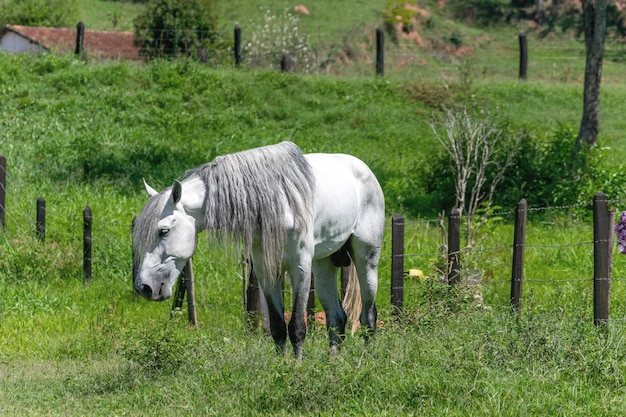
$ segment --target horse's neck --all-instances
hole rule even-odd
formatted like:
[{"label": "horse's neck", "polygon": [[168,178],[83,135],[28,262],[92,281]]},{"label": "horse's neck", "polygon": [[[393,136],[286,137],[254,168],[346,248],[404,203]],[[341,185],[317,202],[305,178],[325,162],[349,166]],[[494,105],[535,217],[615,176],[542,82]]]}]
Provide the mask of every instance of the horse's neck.
[{"label": "horse's neck", "polygon": [[181,202],[187,214],[195,218],[197,232],[203,231],[204,226],[203,206],[206,192],[205,183],[196,175],[192,175],[181,181],[182,189]]}]

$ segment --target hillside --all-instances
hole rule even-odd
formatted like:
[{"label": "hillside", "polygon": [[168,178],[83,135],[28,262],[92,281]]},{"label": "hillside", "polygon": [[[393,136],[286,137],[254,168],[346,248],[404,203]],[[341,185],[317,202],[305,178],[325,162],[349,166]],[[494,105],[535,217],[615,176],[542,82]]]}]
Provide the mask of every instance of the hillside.
[{"label": "hillside", "polygon": [[[624,203],[625,109],[624,62],[607,58],[603,85],[601,146],[587,160],[595,169],[575,171],[569,150],[581,116],[583,55],[580,42],[559,34],[542,38],[530,27],[477,28],[457,23],[438,11],[436,0],[423,2],[430,17],[419,21],[397,44],[386,37],[386,76],[374,76],[373,31],[380,23],[375,0],[316,0],[302,21],[326,60],[331,51],[336,62],[320,71],[287,73],[246,65],[235,69],[230,61],[214,66],[184,59],[138,62],[84,60],[68,55],[0,55],[0,153],[7,161],[6,225],[0,233],[0,416],[140,416],[221,415],[376,416],[620,416],[626,408],[626,321],[626,258],[613,251],[610,322],[600,327],[593,325],[594,286],[606,276],[594,281],[594,247],[606,248],[592,236],[591,196],[601,187],[617,210]],[[199,326],[192,329],[180,309],[172,311],[170,302],[148,302],[134,294],[130,227],[147,199],[142,179],[161,190],[193,167],[219,155],[286,140],[294,141],[306,152],[354,153],[372,167],[385,192],[387,217],[380,263],[377,301],[379,329],[367,345],[360,334],[347,336],[338,358],[329,359],[327,328],[311,324],[302,363],[277,354],[266,333],[249,328],[249,316],[244,313],[246,280],[241,254],[200,235],[193,263]],[[489,212],[475,246],[460,253],[463,283],[455,288],[440,281],[447,269],[438,214],[453,207],[454,192],[446,156],[432,129],[444,106],[469,106],[477,120],[492,114],[490,128],[503,129],[505,142],[523,136],[525,148],[496,198],[507,203]],[[522,305],[518,315],[511,312],[510,297],[514,207],[522,196],[529,202]],[[81,0],[89,28],[112,29],[112,17],[119,17],[118,30],[128,29],[138,6],[130,2]],[[392,278],[392,216],[403,216],[403,269],[422,272],[404,275],[402,312],[390,303],[399,286]],[[248,21],[264,14],[241,0],[221,1],[225,34],[238,22],[249,40]],[[517,79],[517,34],[528,29],[531,50],[528,80]],[[88,205],[92,214],[92,280],[84,281],[84,211]],[[45,203],[45,240],[36,230],[40,197]],[[293,4],[266,1],[278,13]],[[541,207],[533,190],[546,184]],[[577,192],[573,204],[559,204],[572,190]]]},{"label": "hillside", "polygon": [[[316,73],[283,75],[247,65],[234,72],[230,60],[215,68],[183,62],[167,64],[91,63],[84,66],[63,58],[38,61],[18,58],[5,60],[5,113],[8,119],[3,138],[27,147],[21,123],[13,123],[12,111],[30,112],[32,136],[41,136],[51,122],[59,125],[58,140],[43,145],[35,158],[51,157],[55,164],[42,164],[45,175],[58,179],[79,176],[88,166],[87,179],[129,182],[138,188],[141,177],[155,175],[151,181],[164,184],[188,168],[220,154],[286,139],[295,141],[306,151],[332,151],[353,153],[370,163],[384,185],[389,211],[405,211],[414,216],[432,216],[448,204],[439,171],[442,150],[434,138],[430,125],[441,106],[465,102],[494,109],[511,127],[511,134],[522,131],[540,144],[557,131],[575,131],[580,121],[584,57],[581,43],[566,36],[541,37],[530,27],[500,27],[481,29],[454,22],[435,1],[421,1],[419,7],[405,6],[416,13],[411,19],[410,30],[397,30],[395,42],[387,31],[385,49],[385,77],[374,76],[374,29],[381,24],[386,3],[321,1],[309,7],[309,15],[299,15],[301,27],[319,51],[315,59],[328,64]],[[626,128],[626,120],[619,115],[623,106],[623,63],[608,56],[604,67],[601,140],[603,165],[611,169],[621,169],[621,159],[626,147],[620,136]],[[108,30],[110,16],[119,19],[118,29],[124,29],[142,5],[124,2],[81,0],[82,13],[95,21],[86,25]],[[268,9],[280,16],[288,7],[285,1],[268,2],[266,9],[236,1],[219,3],[225,34],[237,23],[242,25],[245,40],[251,36],[246,22],[262,19]],[[528,30],[530,51],[528,80],[517,79],[517,35],[521,29]],[[76,126],[59,123],[58,116],[37,103],[47,101],[83,123]],[[515,190],[506,205],[521,197]],[[34,77],[26,75],[19,68],[29,68]],[[342,40],[335,45],[330,39]]]}]

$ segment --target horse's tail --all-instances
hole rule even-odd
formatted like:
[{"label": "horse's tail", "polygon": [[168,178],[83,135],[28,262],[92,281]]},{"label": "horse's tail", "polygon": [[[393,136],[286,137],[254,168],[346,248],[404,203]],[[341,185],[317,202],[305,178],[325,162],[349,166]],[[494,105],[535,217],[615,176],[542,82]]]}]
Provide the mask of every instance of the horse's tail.
[{"label": "horse's tail", "polygon": [[347,280],[346,289],[342,303],[342,306],[348,317],[351,323],[351,333],[354,334],[360,323],[360,317],[362,308],[360,287],[357,274],[356,267],[350,258],[350,265],[346,268],[347,276]]}]

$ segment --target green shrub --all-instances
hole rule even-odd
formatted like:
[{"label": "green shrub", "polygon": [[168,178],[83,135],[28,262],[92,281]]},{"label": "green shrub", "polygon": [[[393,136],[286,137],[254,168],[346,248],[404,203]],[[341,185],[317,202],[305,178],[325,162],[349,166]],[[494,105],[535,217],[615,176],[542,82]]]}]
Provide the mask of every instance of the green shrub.
[{"label": "green shrub", "polygon": [[502,204],[512,208],[523,196],[531,206],[565,206],[583,204],[589,204],[596,191],[603,191],[613,198],[620,198],[624,196],[623,187],[614,171],[610,172],[605,167],[608,160],[607,149],[600,146],[576,150],[576,134],[572,127],[561,126],[556,130],[548,134],[545,138],[526,134],[522,148],[517,158],[515,171],[511,172],[507,182],[501,188]]},{"label": "green shrub", "polygon": [[176,314],[174,319],[161,322],[144,323],[140,329],[128,330],[121,343],[120,353],[127,360],[137,365],[145,371],[169,374],[175,372],[184,364],[194,359],[196,346],[195,335],[190,330],[180,326],[181,314]]},{"label": "green shrub", "polygon": [[[541,207],[588,204],[596,191],[603,191],[612,199],[623,198],[625,194],[617,172],[607,168],[611,163],[607,154],[611,150],[600,146],[582,149],[578,153],[575,147],[576,135],[572,127],[562,126],[543,137],[527,131],[520,131],[511,127],[509,122],[503,121],[499,127],[509,137],[521,135],[520,147],[515,157],[512,168],[508,169],[493,196],[493,204],[506,208],[514,208],[521,198],[525,198],[530,206]],[[454,205],[454,172],[448,155],[442,151],[433,157],[426,171],[426,192],[431,195],[432,203],[440,210],[448,209]],[[494,173],[488,173],[488,177]]]},{"label": "green shrub", "polygon": [[146,10],[135,19],[135,28],[136,42],[141,48],[140,54],[151,59],[158,58],[191,57],[205,61],[220,61],[227,49],[222,36],[218,29],[218,16],[215,0],[151,0],[146,6]]}]

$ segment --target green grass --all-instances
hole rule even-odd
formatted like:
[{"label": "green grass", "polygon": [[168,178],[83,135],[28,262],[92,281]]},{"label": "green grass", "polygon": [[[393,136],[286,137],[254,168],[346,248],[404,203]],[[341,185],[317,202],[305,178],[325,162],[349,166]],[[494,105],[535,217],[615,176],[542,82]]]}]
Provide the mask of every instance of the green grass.
[{"label": "green grass", "polygon": [[[559,315],[524,316],[516,322],[504,313],[455,312],[454,316],[406,317],[402,325],[387,322],[371,346],[364,351],[360,340],[348,339],[340,356],[332,362],[326,355],[324,332],[316,330],[309,335],[305,359],[301,365],[274,355],[267,339],[257,336],[225,333],[205,328],[191,332],[175,322],[128,327],[112,337],[120,342],[119,353],[103,358],[16,359],[0,365],[4,377],[0,383],[1,413],[9,415],[112,415],[178,415],[182,413],[212,415],[425,415],[499,415],[620,415],[624,406],[623,329],[611,328],[610,336],[604,336],[590,324],[564,320]],[[175,356],[176,362],[147,361],[147,351],[154,348],[162,357]],[[157,337],[166,338],[169,344],[165,345]]]},{"label": "green grass", "polygon": [[[0,415],[355,415],[484,416],[583,415],[623,415],[625,378],[624,335],[626,265],[620,255],[614,254],[610,324],[602,330],[592,326],[592,233],[588,209],[531,211],[529,217],[522,315],[513,317],[508,308],[513,216],[505,206],[502,221],[487,224],[473,255],[463,259],[468,273],[482,273],[482,286],[454,289],[439,284],[441,235],[428,193],[424,174],[438,148],[427,123],[440,102],[455,101],[464,71],[476,101],[487,103],[518,126],[540,135],[564,125],[578,127],[581,109],[580,55],[554,67],[549,47],[577,46],[568,39],[553,39],[532,56],[528,81],[517,81],[516,34],[519,28],[499,29],[486,38],[482,30],[460,27],[438,15],[432,36],[442,38],[460,29],[464,40],[483,39],[472,60],[431,50],[421,52],[419,65],[400,67],[401,46],[392,47],[389,76],[377,79],[364,69],[333,77],[212,68],[188,62],[157,62],[149,64],[81,62],[69,57],[0,56],[0,154],[7,156],[7,225],[0,238]],[[160,189],[186,170],[221,154],[290,139],[307,151],[350,152],[368,162],[380,179],[387,198],[388,217],[399,211],[407,215],[405,268],[423,269],[429,279],[406,279],[404,313],[396,320],[390,305],[390,231],[387,227],[380,268],[379,315],[383,326],[366,350],[360,337],[348,337],[339,358],[329,360],[325,330],[315,327],[307,337],[303,364],[275,355],[271,340],[259,332],[247,331],[242,302],[242,269],[238,260],[201,239],[194,265],[200,329],[189,329],[181,312],[170,319],[170,303],[150,303],[134,296],[131,285],[130,224],[145,200],[141,177]],[[606,168],[622,176],[625,90],[617,78],[624,65],[607,61],[602,95],[602,145],[608,147]],[[311,6],[311,28],[332,34],[369,26],[374,5],[351,13],[345,3],[323,2]],[[94,214],[93,281],[82,283],[82,211],[89,204]],[[125,16],[137,10],[128,3],[82,1],[94,20],[86,26],[107,29],[109,6],[123,8]],[[46,242],[34,238],[35,200],[42,195],[48,204]],[[257,12],[233,2],[221,22],[246,22]],[[478,289],[483,297],[481,307],[474,299]],[[275,1],[270,6],[279,10],[288,5]]]},{"label": "green grass", "polygon": [[121,1],[97,0],[77,0],[80,11],[80,17],[84,24],[86,29],[93,30],[107,30],[134,31],[134,19],[140,12],[143,9],[144,5],[137,3]]}]

